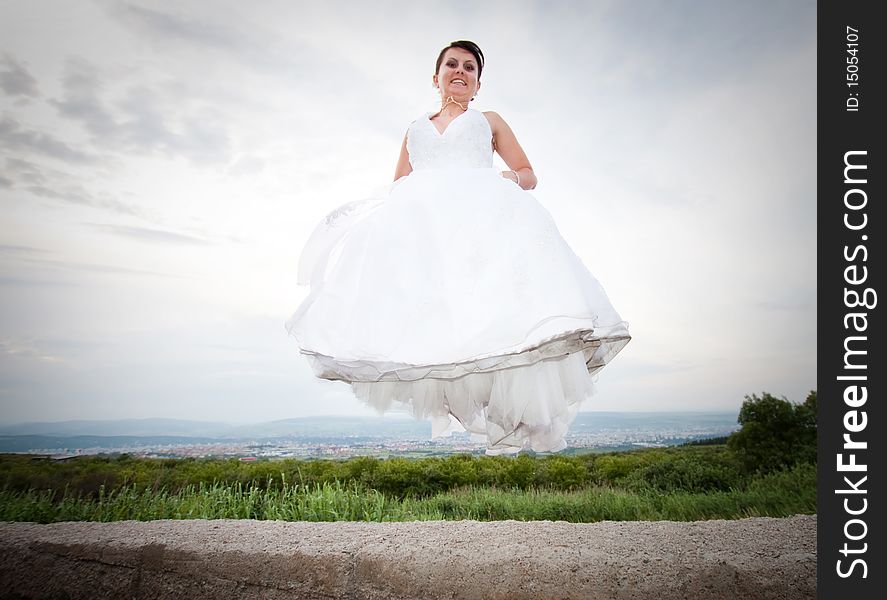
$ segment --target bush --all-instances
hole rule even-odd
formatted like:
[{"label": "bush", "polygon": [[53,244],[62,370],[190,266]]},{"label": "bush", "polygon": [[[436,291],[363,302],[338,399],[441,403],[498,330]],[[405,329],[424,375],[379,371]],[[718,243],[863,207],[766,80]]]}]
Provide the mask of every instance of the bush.
[{"label": "bush", "polygon": [[739,486],[742,479],[738,468],[733,464],[679,456],[671,460],[661,460],[632,472],[627,481],[629,487],[636,490],[651,489],[662,492],[671,492],[680,491],[696,493],[715,491],[728,491]]},{"label": "bush", "polygon": [[545,483],[549,487],[560,490],[571,490],[580,488],[588,482],[588,470],[582,462],[565,457],[557,456],[553,456],[546,459],[541,465],[544,469]]},{"label": "bush", "polygon": [[735,455],[746,472],[768,473],[802,463],[816,464],[816,415],[817,407],[816,392],[812,390],[803,404],[794,404],[783,398],[777,398],[765,392],[759,397],[755,395],[747,396],[741,408],[738,421],[743,427],[728,438],[728,447]]}]

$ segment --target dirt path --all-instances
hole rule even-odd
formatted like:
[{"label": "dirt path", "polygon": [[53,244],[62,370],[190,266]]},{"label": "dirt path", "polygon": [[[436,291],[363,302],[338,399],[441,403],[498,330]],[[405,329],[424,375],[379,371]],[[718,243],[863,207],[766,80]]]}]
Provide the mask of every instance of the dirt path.
[{"label": "dirt path", "polygon": [[232,520],[207,520],[59,524],[0,523],[0,589],[4,598],[238,598],[451,599],[628,599],[815,598],[816,568],[816,516],[797,516],[783,519],[755,518],[732,521],[672,522],[606,522],[590,524],[503,521],[497,522],[318,523]]}]

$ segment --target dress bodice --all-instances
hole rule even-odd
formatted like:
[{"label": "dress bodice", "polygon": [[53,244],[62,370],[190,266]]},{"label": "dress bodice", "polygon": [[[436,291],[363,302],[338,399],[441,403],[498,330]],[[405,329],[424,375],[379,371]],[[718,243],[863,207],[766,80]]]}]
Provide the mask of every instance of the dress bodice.
[{"label": "dress bodice", "polygon": [[477,168],[489,168],[493,166],[492,132],[488,121],[481,111],[469,109],[451,121],[442,134],[430,120],[432,113],[427,113],[413,122],[408,128],[407,137],[407,148],[411,165],[414,170],[434,168],[450,168],[454,167]]}]

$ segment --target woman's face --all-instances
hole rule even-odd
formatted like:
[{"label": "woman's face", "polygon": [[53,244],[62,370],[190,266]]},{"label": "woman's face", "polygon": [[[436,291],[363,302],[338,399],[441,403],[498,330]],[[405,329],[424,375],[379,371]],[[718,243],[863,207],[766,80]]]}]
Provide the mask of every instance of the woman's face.
[{"label": "woman's face", "polygon": [[477,61],[472,53],[462,48],[449,48],[445,53],[438,72],[433,79],[434,84],[439,88],[442,98],[452,96],[455,100],[466,101],[474,97],[480,86],[477,75],[478,71]]}]

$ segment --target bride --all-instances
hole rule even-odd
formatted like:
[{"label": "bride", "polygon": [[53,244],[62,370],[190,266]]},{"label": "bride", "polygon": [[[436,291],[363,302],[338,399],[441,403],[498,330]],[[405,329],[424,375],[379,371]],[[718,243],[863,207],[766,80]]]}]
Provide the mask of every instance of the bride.
[{"label": "bride", "polygon": [[[430,118],[442,136],[451,122],[466,112],[468,103],[474,99],[480,87],[480,77],[483,67],[483,55],[478,46],[470,41],[458,41],[452,43],[441,51],[437,59],[433,83],[434,87],[440,91],[442,102],[441,110]],[[487,119],[492,135],[492,147],[512,170],[502,172],[503,176],[511,178],[525,190],[534,189],[537,181],[526,155],[518,143],[514,134],[502,118],[494,111],[486,111],[482,114]],[[395,180],[412,172],[408,147],[408,139],[405,137],[395,175]]]},{"label": "bride", "polygon": [[[319,223],[302,252],[298,283],[311,285],[310,293],[286,325],[319,378],[346,382],[359,399],[381,411],[404,407],[418,418],[430,418],[435,437],[461,427],[486,444],[486,454],[514,453],[524,449],[555,452],[566,447],[564,437],[583,400],[592,393],[592,377],[630,341],[627,325],[613,308],[602,287],[563,239],[547,210],[527,191],[535,188],[538,179],[513,132],[499,114],[467,108],[478,92],[485,57],[475,43],[457,40],[442,50],[437,59],[433,81],[441,96],[440,110],[414,120],[406,132],[392,185],[385,194],[340,206]],[[493,152],[497,152],[509,169],[501,172],[493,166]]]}]

